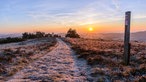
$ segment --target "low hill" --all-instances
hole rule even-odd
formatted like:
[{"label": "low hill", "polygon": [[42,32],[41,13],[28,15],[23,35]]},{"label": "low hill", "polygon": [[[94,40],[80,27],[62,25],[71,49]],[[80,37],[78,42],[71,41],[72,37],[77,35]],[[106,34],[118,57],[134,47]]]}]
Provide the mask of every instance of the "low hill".
[{"label": "low hill", "polygon": [[[90,34],[81,34],[82,39],[83,38],[87,38],[98,39],[100,38],[101,39],[106,39],[119,40],[124,40],[124,33],[94,33]],[[146,34],[146,31],[141,31],[139,32],[135,32],[131,33],[131,40],[134,41],[142,41],[146,42],[146,36],[145,38]]]}]

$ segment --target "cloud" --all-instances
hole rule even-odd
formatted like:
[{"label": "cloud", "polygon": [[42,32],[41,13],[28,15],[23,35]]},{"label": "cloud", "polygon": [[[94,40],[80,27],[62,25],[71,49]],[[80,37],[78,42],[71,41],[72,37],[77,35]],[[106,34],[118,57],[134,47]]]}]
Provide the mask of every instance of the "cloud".
[{"label": "cloud", "polygon": [[99,0],[97,1],[92,3],[85,7],[81,10],[79,11],[83,14],[80,16],[84,16],[85,17],[87,21],[85,21],[82,23],[80,24],[82,25],[86,24],[99,23],[111,21],[122,20],[121,12],[119,12],[119,8],[120,8],[117,1],[116,2],[114,1],[114,6],[116,7],[112,7],[111,4],[113,4],[113,2],[111,2],[107,0]]},{"label": "cloud", "polygon": [[[120,8],[118,4],[118,0],[112,0],[112,2],[107,0],[96,0],[98,1],[91,2],[88,4],[81,7],[77,9],[77,8],[73,10],[69,8],[59,9],[58,8],[53,10],[53,9],[48,8],[45,3],[40,4],[41,6],[37,6],[38,9],[40,9],[40,10],[36,10],[30,11],[28,12],[28,16],[32,17],[33,18],[37,21],[48,22],[48,24],[52,24],[53,23],[65,25],[79,25],[88,24],[99,23],[103,22],[112,21],[116,20],[120,18],[120,19],[122,18],[121,14],[118,14],[122,12],[117,12],[119,9]],[[113,3],[114,7],[111,6]],[[43,4],[46,6],[42,6]],[[41,8],[38,8],[39,7]]]},{"label": "cloud", "polygon": [[120,8],[119,4],[119,0],[112,0],[113,4],[118,11]]},{"label": "cloud", "polygon": [[136,16],[132,18],[136,19],[142,19],[146,18],[146,15],[136,15]]}]

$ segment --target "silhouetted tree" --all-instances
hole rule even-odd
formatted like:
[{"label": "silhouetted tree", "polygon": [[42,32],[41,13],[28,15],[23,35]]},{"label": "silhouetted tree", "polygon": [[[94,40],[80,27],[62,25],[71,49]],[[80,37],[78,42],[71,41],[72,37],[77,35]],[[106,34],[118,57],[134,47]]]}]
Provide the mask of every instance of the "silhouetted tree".
[{"label": "silhouetted tree", "polygon": [[34,33],[36,34],[30,33],[28,33],[26,32],[22,34],[22,38],[24,39],[28,39],[41,38],[45,37],[45,33],[43,32],[37,31],[39,32]]},{"label": "silhouetted tree", "polygon": [[26,32],[22,34],[22,38],[24,39],[28,39],[28,33]]},{"label": "silhouetted tree", "polygon": [[36,36],[37,38],[41,38],[45,36],[45,33],[43,32],[38,31],[37,33],[36,31]]},{"label": "silhouetted tree", "polygon": [[36,38],[36,35],[32,33],[28,33],[26,32],[22,34],[22,38],[25,39],[31,39]]},{"label": "silhouetted tree", "polygon": [[76,30],[74,30],[70,28],[67,33],[66,36],[66,37],[75,38],[79,38],[81,37],[77,34]]},{"label": "silhouetted tree", "polygon": [[49,34],[45,34],[45,37],[52,37],[52,34],[48,33]]}]

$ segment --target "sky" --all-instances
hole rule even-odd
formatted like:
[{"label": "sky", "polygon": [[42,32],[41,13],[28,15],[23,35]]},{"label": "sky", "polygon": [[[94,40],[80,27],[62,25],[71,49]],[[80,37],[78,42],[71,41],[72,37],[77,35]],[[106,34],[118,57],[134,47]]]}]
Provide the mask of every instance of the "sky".
[{"label": "sky", "polygon": [[145,31],[146,29],[146,0],[0,0],[0,33],[18,33],[27,31],[28,32],[42,31],[47,32],[65,32],[70,28],[78,29],[76,30],[81,33],[88,32],[87,28],[91,27],[94,28],[94,32],[100,33],[123,32],[124,32],[124,27],[125,13],[126,11],[130,11],[132,12],[131,25],[131,30],[132,32],[141,31]]}]

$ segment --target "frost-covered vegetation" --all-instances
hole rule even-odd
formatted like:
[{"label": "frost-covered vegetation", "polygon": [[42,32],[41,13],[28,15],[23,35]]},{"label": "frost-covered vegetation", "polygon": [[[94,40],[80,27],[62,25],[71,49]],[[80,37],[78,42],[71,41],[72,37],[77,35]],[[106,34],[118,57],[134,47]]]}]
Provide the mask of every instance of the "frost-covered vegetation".
[{"label": "frost-covered vegetation", "polygon": [[[89,39],[73,39],[69,38],[65,40],[70,43],[72,47],[72,49],[74,49],[78,55],[78,58],[85,58],[83,59],[87,60],[88,64],[91,65],[91,72],[90,76],[94,78],[94,81],[101,82],[139,82],[145,82],[146,80],[146,43],[140,42],[142,43],[136,42],[132,42],[131,45],[130,65],[129,66],[125,66],[123,63],[123,42],[121,41],[117,41],[98,39],[99,40]],[[91,80],[92,82],[93,80],[93,79]]]},{"label": "frost-covered vegetation", "polygon": [[0,45],[1,49],[0,47],[0,81],[7,79],[7,77],[8,77],[14,74],[24,67],[25,66],[31,62],[43,56],[51,50],[56,43],[56,39],[54,38],[41,38],[37,39],[32,39],[30,40],[17,43],[14,44],[12,43],[5,45],[6,44]]}]

